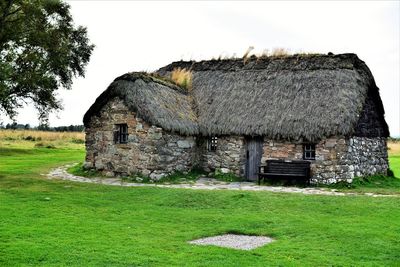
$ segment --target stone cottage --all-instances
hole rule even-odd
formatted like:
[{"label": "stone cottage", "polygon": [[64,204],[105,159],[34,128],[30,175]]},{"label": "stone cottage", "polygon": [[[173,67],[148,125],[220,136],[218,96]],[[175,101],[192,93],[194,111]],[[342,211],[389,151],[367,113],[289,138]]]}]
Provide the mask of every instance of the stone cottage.
[{"label": "stone cottage", "polygon": [[[390,135],[384,117],[384,110],[377,86],[369,69],[355,54],[325,55],[295,55],[291,56],[241,59],[213,60],[196,62],[179,61],[162,68],[155,74],[129,73],[117,78],[97,99],[84,116],[84,124],[86,128],[86,167],[101,171],[108,175],[127,175],[140,173],[155,179],[176,171],[188,171],[194,167],[200,167],[208,171],[219,169],[236,174],[248,180],[257,180],[257,166],[269,159],[302,159],[311,161],[312,183],[332,183],[342,180],[351,181],[354,177],[376,174],[386,174],[388,166],[386,138]],[[190,70],[192,75],[192,87],[188,91],[169,80],[171,73],[177,68]]]}]

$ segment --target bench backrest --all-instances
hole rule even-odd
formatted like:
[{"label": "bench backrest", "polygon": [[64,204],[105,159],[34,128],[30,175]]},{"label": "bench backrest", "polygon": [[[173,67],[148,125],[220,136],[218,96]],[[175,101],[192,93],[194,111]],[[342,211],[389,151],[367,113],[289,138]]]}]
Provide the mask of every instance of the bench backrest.
[{"label": "bench backrest", "polygon": [[309,173],[310,166],[310,162],[306,161],[295,161],[275,160],[267,160],[267,166],[265,171],[269,173],[284,174],[306,175],[310,174]]}]

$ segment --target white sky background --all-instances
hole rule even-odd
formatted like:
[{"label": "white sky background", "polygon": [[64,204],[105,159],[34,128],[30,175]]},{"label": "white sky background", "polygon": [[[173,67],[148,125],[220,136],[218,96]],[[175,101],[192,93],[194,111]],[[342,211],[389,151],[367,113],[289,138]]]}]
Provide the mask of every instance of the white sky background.
[{"label": "white sky background", "polygon": [[[400,136],[400,31],[400,2],[396,1],[346,1],[320,2],[314,1],[248,2],[178,2],[80,1],[69,1],[75,24],[87,26],[90,39],[96,46],[87,69],[86,77],[75,79],[72,91],[60,90],[59,97],[63,99],[64,110],[49,117],[51,126],[82,124],[83,115],[101,92],[118,76],[130,71],[153,71],[174,61],[194,59],[198,60],[234,54],[241,57],[249,46],[255,46],[254,53],[260,53],[265,49],[271,50],[277,47],[287,48],[292,52],[344,53],[349,52],[355,53],[370,67],[380,91],[386,113],[386,118],[392,136]],[[27,107],[20,111],[18,122],[34,125],[38,123],[33,107]]]}]

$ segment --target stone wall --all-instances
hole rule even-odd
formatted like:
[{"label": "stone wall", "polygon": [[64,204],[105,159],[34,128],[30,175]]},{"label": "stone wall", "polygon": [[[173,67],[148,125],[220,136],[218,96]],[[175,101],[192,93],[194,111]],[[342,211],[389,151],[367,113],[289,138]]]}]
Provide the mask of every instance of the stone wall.
[{"label": "stone wall", "polygon": [[[194,137],[187,137],[165,131],[161,128],[150,125],[135,115],[135,113],[128,110],[121,100],[117,99],[113,99],[104,106],[99,116],[93,116],[86,131],[86,148],[87,152],[85,166],[88,168],[94,168],[109,176],[118,175],[130,175],[139,173],[154,179],[158,179],[165,175],[177,171],[189,171],[196,162],[197,155]],[[129,136],[127,144],[114,144],[114,132],[116,124],[127,123]]]},{"label": "stone wall", "polygon": [[219,169],[226,173],[228,172],[233,173],[239,176],[244,176],[245,160],[245,151],[244,138],[239,136],[218,136],[217,147],[216,151],[208,151],[207,143],[207,139],[205,138],[200,139],[198,143],[200,156],[200,166],[206,171],[210,172]]},{"label": "stone wall", "polygon": [[[118,175],[130,175],[139,173],[154,179],[158,179],[175,171],[188,171],[196,165],[210,172],[220,168],[224,172],[231,172],[239,176],[244,176],[246,159],[245,138],[240,136],[218,136],[217,151],[208,151],[206,138],[182,136],[178,134],[165,131],[161,128],[146,123],[133,112],[129,111],[120,99],[113,99],[104,106],[99,116],[93,116],[86,130],[86,148],[87,152],[85,166],[89,168],[94,168],[109,176]],[[344,180],[350,182],[355,177],[375,174],[379,173],[386,174],[388,166],[386,139],[382,137],[354,137],[350,138],[334,137],[323,140],[316,145],[316,159],[312,161],[312,183],[332,183]],[[303,144],[296,142],[286,142],[270,140],[264,140],[262,162],[270,158],[281,159],[303,159]],[[127,144],[114,144],[114,133],[117,124],[127,123],[129,136]]]},{"label": "stone wall", "polygon": [[303,147],[301,143],[297,143],[284,142],[272,140],[264,140],[263,147],[263,151],[262,162],[264,162],[268,159],[302,159],[303,155]]},{"label": "stone wall", "polygon": [[[343,181],[351,182],[354,177],[378,174],[386,174],[388,166],[387,150],[386,145],[386,139],[379,137],[375,138],[359,137],[346,138],[336,137],[323,140],[316,145],[316,159],[311,161],[312,183],[319,183],[328,184]],[[302,159],[303,155],[303,147],[302,143],[280,142],[265,139],[263,147],[263,154],[262,163],[267,159]]]}]

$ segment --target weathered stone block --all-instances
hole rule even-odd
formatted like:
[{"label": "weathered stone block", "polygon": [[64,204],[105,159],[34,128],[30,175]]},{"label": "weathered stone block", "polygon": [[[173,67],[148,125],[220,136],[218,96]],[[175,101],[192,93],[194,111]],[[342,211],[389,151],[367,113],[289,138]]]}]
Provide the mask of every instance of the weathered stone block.
[{"label": "weathered stone block", "polygon": [[180,148],[189,148],[193,147],[194,144],[193,143],[186,140],[180,140],[178,141],[177,142],[177,146]]},{"label": "weathered stone block", "polygon": [[230,173],[230,170],[227,168],[222,168],[220,169],[221,173],[225,174]]}]

